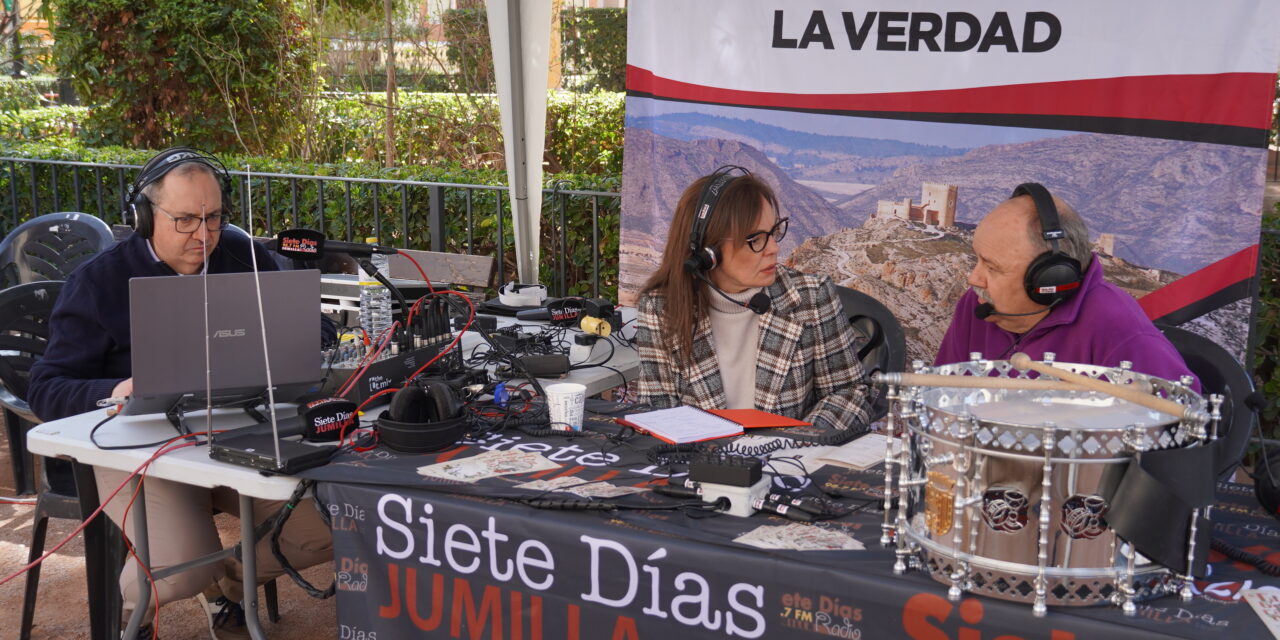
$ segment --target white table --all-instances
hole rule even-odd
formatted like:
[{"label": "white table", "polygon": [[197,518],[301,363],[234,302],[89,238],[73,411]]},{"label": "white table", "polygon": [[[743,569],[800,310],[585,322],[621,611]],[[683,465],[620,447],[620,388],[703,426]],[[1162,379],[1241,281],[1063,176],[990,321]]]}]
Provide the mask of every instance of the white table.
[{"label": "white table", "polygon": [[[250,635],[259,640],[265,638],[259,621],[256,582],[256,554],[254,540],[253,498],[285,500],[291,497],[298,483],[298,479],[287,476],[266,476],[256,470],[209,459],[208,445],[198,445],[180,449],[161,456],[151,463],[145,476],[206,488],[227,487],[239,493],[241,532],[241,554],[246,585],[244,607]],[[28,432],[27,444],[31,453],[49,457],[66,457],[88,465],[132,472],[153,455],[158,447],[122,450],[101,450],[89,440],[90,430],[108,415],[104,409],[38,425]],[[95,436],[99,444],[110,446],[150,443],[176,437],[176,430],[162,414],[141,416],[118,416],[100,428]],[[133,542],[144,565],[148,562],[145,499],[138,499],[130,518],[136,518],[141,532]],[[252,420],[240,410],[216,410],[214,429],[228,429],[251,424]],[[151,593],[144,587],[141,591],[141,603],[136,609],[123,637],[132,638],[146,610]],[[204,431],[205,417],[201,414],[188,416],[192,429]],[[296,411],[292,405],[280,405],[277,412]],[[115,498],[128,500],[129,490],[122,490]],[[140,584],[147,584],[147,578],[139,567]],[[136,488],[136,477],[131,488]]]},{"label": "white table", "polygon": [[[537,378],[543,386],[560,382],[570,382],[582,384],[586,387],[586,395],[590,397],[637,378],[639,374],[639,357],[636,349],[615,344],[613,356],[605,365],[613,370],[602,367],[594,367],[572,370],[561,378]],[[548,327],[548,323],[541,321],[521,321],[514,318],[498,316],[498,327],[517,325],[530,332],[536,332]],[[467,331],[460,342],[464,359],[470,356],[473,348],[485,342],[478,332]],[[589,364],[603,362],[609,354],[610,345],[603,344],[607,339],[601,338],[594,346],[589,358],[581,362]],[[623,320],[629,322],[625,330],[627,337],[634,336],[636,309],[632,307],[621,307]],[[565,335],[568,342],[563,345],[567,348],[572,342],[572,336],[582,332],[571,328]],[[580,364],[571,360],[571,365]]]}]

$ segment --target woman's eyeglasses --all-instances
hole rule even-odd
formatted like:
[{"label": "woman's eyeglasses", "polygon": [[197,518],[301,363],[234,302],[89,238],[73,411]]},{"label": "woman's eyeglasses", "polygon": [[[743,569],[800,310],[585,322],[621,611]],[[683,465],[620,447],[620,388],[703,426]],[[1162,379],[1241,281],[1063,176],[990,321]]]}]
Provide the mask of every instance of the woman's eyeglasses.
[{"label": "woman's eyeglasses", "polygon": [[219,213],[207,215],[203,217],[193,216],[174,216],[153,203],[152,208],[168,217],[174,222],[175,230],[179,233],[188,234],[197,231],[202,222],[209,231],[221,231],[229,225],[229,218]]},{"label": "woman's eyeglasses", "polygon": [[763,251],[767,245],[770,237],[776,242],[780,242],[785,238],[788,228],[789,218],[780,218],[769,231],[760,231],[754,232],[746,236],[745,241],[748,247],[754,252],[758,253]]}]

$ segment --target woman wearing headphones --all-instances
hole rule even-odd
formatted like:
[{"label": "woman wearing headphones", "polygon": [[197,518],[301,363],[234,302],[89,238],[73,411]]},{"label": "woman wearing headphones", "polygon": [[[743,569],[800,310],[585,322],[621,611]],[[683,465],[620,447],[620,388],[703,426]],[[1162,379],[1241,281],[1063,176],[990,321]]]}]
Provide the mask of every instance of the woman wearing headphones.
[{"label": "woman wearing headphones", "polygon": [[779,217],[776,198],[767,184],[738,166],[698,179],[686,189],[677,205],[660,266],[641,289],[636,339],[641,363],[637,399],[660,409],[684,404],[705,408],[755,408],[807,421],[825,431],[864,430],[873,393],[852,347],[853,335],[830,278],[804,274],[778,264],[779,242],[786,234],[788,219]]}]

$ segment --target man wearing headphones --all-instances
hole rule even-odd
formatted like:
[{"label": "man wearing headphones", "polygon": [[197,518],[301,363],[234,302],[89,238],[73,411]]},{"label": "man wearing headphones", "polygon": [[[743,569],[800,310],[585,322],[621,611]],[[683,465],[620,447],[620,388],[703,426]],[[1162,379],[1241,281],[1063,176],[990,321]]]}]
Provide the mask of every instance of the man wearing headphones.
[{"label": "man wearing headphones", "polygon": [[[278,269],[270,254],[242,233],[226,230],[231,217],[230,176],[217,158],[190,148],[178,147],[163,151],[146,163],[126,195],[125,216],[134,220],[135,233],[78,268],[68,278],[50,317],[50,341],[42,358],[31,369],[30,406],[45,421],[92,411],[99,399],[128,396],[132,390],[129,285],[130,278],[253,271],[253,260],[261,272]],[[152,570],[179,564],[222,548],[212,517],[215,508],[237,514],[239,498],[227,489],[212,490],[148,478],[146,491]],[[220,601],[212,607],[204,600],[216,638],[248,637],[238,602],[243,598],[239,563],[231,562],[195,568],[157,581],[159,604],[207,593]],[[292,565],[299,569],[332,559],[329,530],[314,508],[297,508],[281,535],[281,548]],[[258,546],[258,578],[264,581],[284,573],[265,538]],[[131,559],[120,575],[126,612],[138,603],[137,571]],[[109,495],[126,477],[127,473],[98,467],[95,473],[101,496]],[[118,525],[123,519],[128,495],[122,493],[103,508]],[[255,501],[255,514],[260,522],[274,517],[282,502]],[[136,520],[128,519],[130,537]]]},{"label": "man wearing headphones", "polygon": [[1046,352],[1053,352],[1057,361],[1117,367],[1122,361],[1133,362],[1133,370],[1173,381],[1191,373],[1174,347],[1149,320],[1131,295],[1104,280],[1101,262],[1091,253],[1087,228],[1082,218],[1067,204],[1038,183],[1024,183],[984,218],[974,233],[973,249],[978,261],[967,280],[971,288],[960,298],[935,360],[936,365],[967,361],[973,351],[988,359],[1007,359],[1016,352],[1023,352],[1040,361]]}]

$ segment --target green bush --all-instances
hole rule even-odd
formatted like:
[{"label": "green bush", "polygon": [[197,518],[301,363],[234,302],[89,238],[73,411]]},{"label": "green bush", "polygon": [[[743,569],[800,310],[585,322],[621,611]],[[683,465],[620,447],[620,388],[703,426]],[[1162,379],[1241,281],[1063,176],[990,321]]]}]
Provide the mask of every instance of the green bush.
[{"label": "green bush", "polygon": [[[492,94],[425,94],[405,92],[397,97],[398,111],[395,118],[396,148],[399,164],[431,164],[442,160],[476,168],[502,168],[503,149],[497,100]],[[621,175],[624,109],[624,94],[599,92],[584,94],[558,91],[549,93],[547,111],[546,158],[551,172]],[[363,93],[319,101],[314,134],[313,158],[331,162],[363,160],[382,164],[385,135],[385,94]]]},{"label": "green bush", "polygon": [[[253,178],[251,221],[243,204],[244,179],[237,177],[234,195],[237,223],[259,235],[294,226],[324,229],[328,237],[350,239],[378,236],[391,245],[430,250],[430,223],[428,216],[433,188],[417,186],[355,184],[348,190],[339,183],[325,183],[322,207],[319,181],[272,179],[269,198],[264,178]],[[50,165],[0,163],[0,198],[14,213],[4,222],[8,230],[24,219],[52,211],[77,209],[101,217],[109,223],[119,223],[123,189],[134,177],[135,171],[54,168]],[[498,256],[500,222],[506,278],[514,277],[514,236],[510,215],[510,201],[505,190],[475,190],[444,188],[445,251]],[[591,255],[593,197],[584,196],[564,197],[566,246],[559,246],[561,201],[547,193],[543,200],[541,281],[556,283],[558,261],[564,262],[568,294],[590,294],[593,278]],[[384,169],[367,163],[313,163],[224,154],[220,157],[231,170],[272,173],[505,186],[506,172],[483,169],[470,169],[447,163]],[[0,142],[0,156],[141,166],[154,152],[115,147],[88,148],[79,143],[60,140],[51,142]],[[597,249],[602,257],[599,276],[602,296],[617,296],[619,198],[598,198]],[[621,183],[617,177],[588,174],[560,174],[554,177],[567,190],[618,192]],[[298,217],[286,217],[296,200]],[[352,217],[347,220],[346,201],[350,198]]]},{"label": "green bush", "polygon": [[38,108],[47,104],[43,94],[53,93],[56,89],[56,78],[45,76],[19,79],[15,79],[9,76],[0,76],[0,112],[11,112]]},{"label": "green bush", "polygon": [[0,111],[0,139],[14,141],[35,141],[55,138],[64,139],[73,138],[88,114],[88,108],[75,106],[52,106],[50,107],[30,108],[19,111]]},{"label": "green bush", "polygon": [[[403,93],[398,96],[399,109],[395,118],[397,159],[399,165],[428,165],[444,162],[472,168],[500,168],[503,151],[496,98],[490,95]],[[549,93],[545,158],[550,173],[621,175],[622,166],[624,94],[603,92],[581,93],[557,91]],[[316,115],[310,131],[309,157],[320,163],[362,162],[383,165],[385,126],[385,94],[365,93],[324,97],[316,102]],[[69,139],[83,126],[91,111],[84,107],[48,107],[0,114],[0,139],[12,142]]]},{"label": "green bush", "polygon": [[[326,76],[326,89],[332,92],[385,92],[387,81],[385,67],[377,67],[364,74],[354,73]],[[401,95],[407,92],[420,92],[433,93],[448,92],[452,91],[451,78],[448,74],[437,72],[424,72],[396,67],[396,86]]]},{"label": "green bush", "polygon": [[304,98],[316,90],[315,48],[295,0],[59,0],[54,6],[55,61],[60,71],[75,76],[75,89],[84,104],[94,105],[81,134],[94,144],[123,144],[142,147],[162,147],[179,140],[217,151],[240,150],[270,154],[283,153],[305,126]]},{"label": "green bush", "polygon": [[610,91],[625,91],[627,16],[626,9],[612,8],[578,8],[565,10],[562,15],[561,24],[562,58],[566,74],[585,75],[589,78],[585,86]]}]

